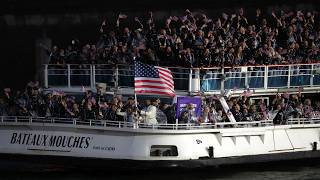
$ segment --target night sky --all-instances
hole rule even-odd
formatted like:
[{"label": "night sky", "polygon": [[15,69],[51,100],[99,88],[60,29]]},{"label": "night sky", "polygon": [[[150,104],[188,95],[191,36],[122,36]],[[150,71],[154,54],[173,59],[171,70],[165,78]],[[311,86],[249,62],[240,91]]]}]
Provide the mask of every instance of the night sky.
[{"label": "night sky", "polygon": [[[282,0],[227,0],[223,1],[203,0],[163,0],[159,1],[149,0],[118,0],[113,2],[109,0],[102,1],[92,0],[23,0],[5,0],[1,2],[0,11],[0,52],[1,56],[0,65],[0,88],[6,87],[23,88],[28,81],[34,79],[36,70],[35,63],[35,41],[45,33],[48,37],[52,39],[54,44],[66,44],[71,38],[76,37],[84,41],[90,41],[95,42],[99,35],[98,28],[103,15],[91,22],[90,21],[83,24],[69,24],[66,22],[59,23],[55,25],[46,25],[32,26],[23,24],[25,17],[32,15],[44,16],[49,14],[56,16],[64,15],[69,13],[80,14],[90,13],[99,14],[125,12],[130,14],[129,12],[139,13],[142,15],[150,10],[153,11],[163,12],[169,14],[174,11],[183,10],[187,8],[192,9],[205,9],[213,14],[218,10],[236,7],[241,7],[253,9],[257,7],[279,6],[290,5],[296,6],[302,3],[311,5],[314,8],[319,8],[318,4],[318,0],[292,0],[288,1]],[[8,18],[8,16],[13,17],[16,23],[15,25],[8,25],[4,17]]]}]

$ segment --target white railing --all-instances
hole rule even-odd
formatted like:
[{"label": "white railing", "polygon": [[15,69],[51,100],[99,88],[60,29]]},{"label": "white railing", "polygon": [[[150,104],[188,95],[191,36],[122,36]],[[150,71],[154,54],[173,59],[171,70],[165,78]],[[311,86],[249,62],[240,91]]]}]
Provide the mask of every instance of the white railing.
[{"label": "white railing", "polygon": [[[154,125],[142,123],[136,123],[120,121],[98,120],[86,120],[71,118],[65,118],[43,117],[35,117],[13,116],[0,116],[0,125],[5,125],[9,123],[10,125],[14,124],[18,125],[33,124],[42,124],[40,125],[52,124],[56,125],[78,127],[78,126],[99,127],[119,128],[144,129],[149,129],[172,130],[190,130],[211,129],[234,128],[262,127],[269,126],[274,126],[272,120],[255,121],[241,122],[231,122],[211,123],[189,124],[156,124]],[[304,118],[297,119],[289,119],[285,125],[320,124],[320,118],[314,118],[310,119]]]},{"label": "white railing", "polygon": [[[243,89],[248,87],[251,89],[259,89],[263,90],[270,89],[286,88],[305,87],[320,87],[320,63],[315,63],[313,64],[303,64],[281,65],[257,66],[232,67],[216,68],[204,68],[200,69],[194,68],[193,69],[177,67],[169,67],[173,74],[176,90],[191,92],[193,88],[191,83],[195,83],[191,80],[200,76],[199,80],[201,85],[201,91],[206,92],[211,92],[220,91],[223,78],[223,89]],[[68,88],[75,87],[89,87],[94,88],[97,82],[102,82],[107,83],[108,87],[112,87],[116,88],[123,87],[133,87],[134,69],[132,65],[109,65],[105,64],[89,65],[77,65],[70,64],[66,65],[44,65],[44,84],[46,88],[51,87],[64,87]]]},{"label": "white railing", "polygon": [[305,125],[310,124],[320,124],[320,118],[292,118],[286,121],[288,122],[285,124],[292,125],[299,125],[304,124],[302,125],[307,124]]},{"label": "white railing", "polygon": [[[87,64],[81,65],[70,64],[64,65],[53,65],[45,64],[44,67],[44,83],[45,88],[52,87],[63,87],[67,88],[78,87],[86,87],[95,88],[95,84],[98,82],[106,83],[108,87],[118,88],[121,87],[133,87],[134,75],[134,66],[130,65],[120,64],[115,66],[113,65],[103,64],[91,65]],[[178,90],[185,90],[185,87],[188,82],[190,74],[190,69],[187,68],[173,67],[168,68],[171,70],[174,78],[175,84],[175,88]]]}]

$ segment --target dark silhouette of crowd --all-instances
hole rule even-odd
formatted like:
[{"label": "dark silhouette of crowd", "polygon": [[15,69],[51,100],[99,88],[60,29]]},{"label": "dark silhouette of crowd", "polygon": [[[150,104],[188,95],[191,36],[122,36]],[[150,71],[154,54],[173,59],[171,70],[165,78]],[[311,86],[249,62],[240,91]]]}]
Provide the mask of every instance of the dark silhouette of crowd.
[{"label": "dark silhouette of crowd", "polygon": [[154,21],[153,12],[149,12],[147,17],[141,18],[128,16],[120,13],[115,23],[111,21],[104,20],[101,25],[100,30],[101,36],[96,44],[83,44],[77,39],[72,39],[71,44],[64,48],[54,46],[50,49],[46,48],[50,58],[50,64],[132,64],[134,60],[139,60],[146,63],[164,66],[199,67],[208,67],[227,66],[283,64],[306,63],[318,62],[320,55],[320,38],[319,13],[316,11],[274,11],[270,13],[264,12],[260,9],[256,9],[255,16],[247,16],[245,10],[240,8],[233,14],[224,13],[219,17],[212,19],[208,17],[203,13],[193,12],[187,9],[183,14],[166,18],[163,22]]},{"label": "dark silhouette of crowd", "polygon": [[299,92],[291,94],[286,92],[282,93],[283,94],[278,93],[273,96],[269,97],[270,101],[268,105],[267,100],[262,98],[260,99],[258,98],[253,101],[250,101],[250,96],[245,95],[237,98],[232,98],[227,102],[232,114],[237,122],[246,121],[258,121],[262,119],[266,119],[273,120],[273,124],[286,124],[288,119],[293,118],[308,118],[306,119],[319,118],[320,116],[320,101],[311,101],[311,97],[306,97],[299,89]]},{"label": "dark silhouette of crowd", "polygon": [[188,104],[185,109],[181,114],[179,118],[179,123],[213,123],[230,122],[226,113],[232,114],[236,122],[251,122],[265,120],[272,120],[274,124],[287,124],[288,119],[305,118],[309,120],[320,117],[320,101],[311,101],[311,99],[308,95],[307,97],[299,91],[298,93],[287,94],[287,92],[281,93],[283,94],[278,93],[274,95],[266,97],[252,97],[250,93],[244,93],[237,97],[231,97],[227,98],[227,104],[229,108],[228,112],[222,106],[217,95],[207,97],[203,97],[202,106],[202,114],[198,118],[193,110],[192,104]]},{"label": "dark silhouette of crowd", "polygon": [[98,85],[95,93],[90,90],[84,91],[82,95],[78,96],[64,93],[59,91],[47,92],[42,90],[37,82],[30,82],[26,87],[24,91],[13,91],[9,88],[5,88],[0,97],[0,116],[48,117],[66,118],[70,119],[74,118],[81,119],[85,121],[90,119],[95,120],[107,120],[123,122],[136,122],[145,123],[140,113],[147,110],[150,105],[156,107],[155,117],[158,124],[175,124],[177,118],[180,123],[190,123],[195,124],[229,122],[227,113],[232,113],[237,122],[269,120],[273,120],[275,124],[285,124],[289,118],[304,118],[311,119],[320,117],[320,101],[313,101],[300,92],[293,94],[286,93],[269,96],[269,105],[263,97],[258,98],[256,97],[252,99],[250,93],[244,93],[238,97],[227,98],[227,103],[231,111],[226,113],[219,101],[217,96],[202,97],[202,114],[197,117],[194,113],[192,104],[187,104],[184,116],[182,111],[180,117],[176,117],[175,104],[161,102],[160,98],[155,98],[136,101],[133,97],[123,97],[119,95],[107,96],[104,92],[103,87]]},{"label": "dark silhouette of crowd", "polygon": [[[46,92],[41,89],[38,82],[29,82],[24,91],[14,91],[9,88],[4,89],[0,97],[0,116],[12,116],[35,117],[49,117],[66,118],[70,119],[75,118],[85,120],[101,120],[120,121],[122,122],[127,121],[132,122],[137,120],[140,111],[146,109],[150,104],[150,100],[143,100],[136,103],[134,97],[124,97],[120,95],[107,95],[104,91],[103,87],[98,84],[96,88],[96,92],[89,90],[84,90],[83,94],[79,95],[80,94],[71,95],[73,94],[67,94],[61,91],[54,91]],[[159,117],[167,123],[175,123],[175,117],[174,106],[166,103],[160,103],[160,99],[156,99],[157,112],[157,116]],[[142,118],[140,122],[144,122]]]}]

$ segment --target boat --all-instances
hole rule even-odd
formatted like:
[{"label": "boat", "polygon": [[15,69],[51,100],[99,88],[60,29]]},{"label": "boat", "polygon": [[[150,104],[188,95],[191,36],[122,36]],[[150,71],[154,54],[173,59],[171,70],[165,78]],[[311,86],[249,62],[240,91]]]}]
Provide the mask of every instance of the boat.
[{"label": "boat", "polygon": [[[273,120],[268,118],[260,120],[244,121],[238,122],[231,119],[227,122],[203,123],[184,123],[144,124],[146,123],[88,119],[46,117],[0,116],[0,141],[1,167],[8,168],[18,164],[25,168],[57,168],[61,167],[103,169],[108,167],[129,169],[142,168],[146,169],[155,168],[190,168],[213,167],[227,165],[315,158],[320,157],[320,153],[318,145],[320,140],[320,117],[315,115],[311,117],[289,118],[283,123],[275,124]],[[309,64],[307,65],[299,65],[248,67],[241,67],[237,70],[229,71],[225,69],[207,69],[205,75],[200,76],[200,70],[188,69],[188,73],[182,72],[174,74],[174,78],[179,76],[182,81],[190,83],[186,90],[176,91],[179,96],[215,96],[220,98],[219,101],[224,102],[226,97],[238,97],[246,91],[246,84],[250,84],[251,98],[266,99],[279,93],[287,93],[292,94],[299,90],[310,97],[317,97],[320,87],[319,75],[315,71],[320,68],[319,64]],[[117,76],[116,88],[110,89],[109,93],[115,93],[129,94],[133,92],[132,87],[121,87],[120,82],[126,72],[120,67],[115,69]],[[54,70],[45,65],[45,89],[58,88],[51,84],[49,79],[54,75]],[[95,79],[97,67],[90,67],[88,88],[96,83],[91,81]],[[71,75],[66,74],[67,82],[64,91],[78,89],[82,86],[71,87]],[[239,89],[231,89],[229,84],[240,84]],[[220,97],[221,87],[215,86],[221,83],[225,92]],[[186,79],[181,78],[182,73],[186,74]],[[70,65],[65,72],[70,73]],[[224,79],[220,74],[227,74]]]}]

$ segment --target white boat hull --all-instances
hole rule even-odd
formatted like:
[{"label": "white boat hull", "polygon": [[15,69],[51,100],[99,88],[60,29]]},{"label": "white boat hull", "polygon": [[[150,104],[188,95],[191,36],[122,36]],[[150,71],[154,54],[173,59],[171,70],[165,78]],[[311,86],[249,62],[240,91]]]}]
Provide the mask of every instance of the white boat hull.
[{"label": "white boat hull", "polygon": [[[12,157],[18,156],[25,157],[38,157],[46,159],[61,160],[65,159],[84,160],[108,161],[132,164],[138,163],[148,165],[145,167],[158,166],[170,166],[191,167],[214,166],[218,165],[261,162],[320,157],[317,145],[319,144],[320,124],[307,124],[256,127],[206,129],[178,130],[118,128],[95,127],[52,124],[34,123],[30,124],[5,123],[0,126],[0,153]],[[176,147],[178,154],[164,155],[161,153],[151,155],[152,147],[161,147]]]}]

